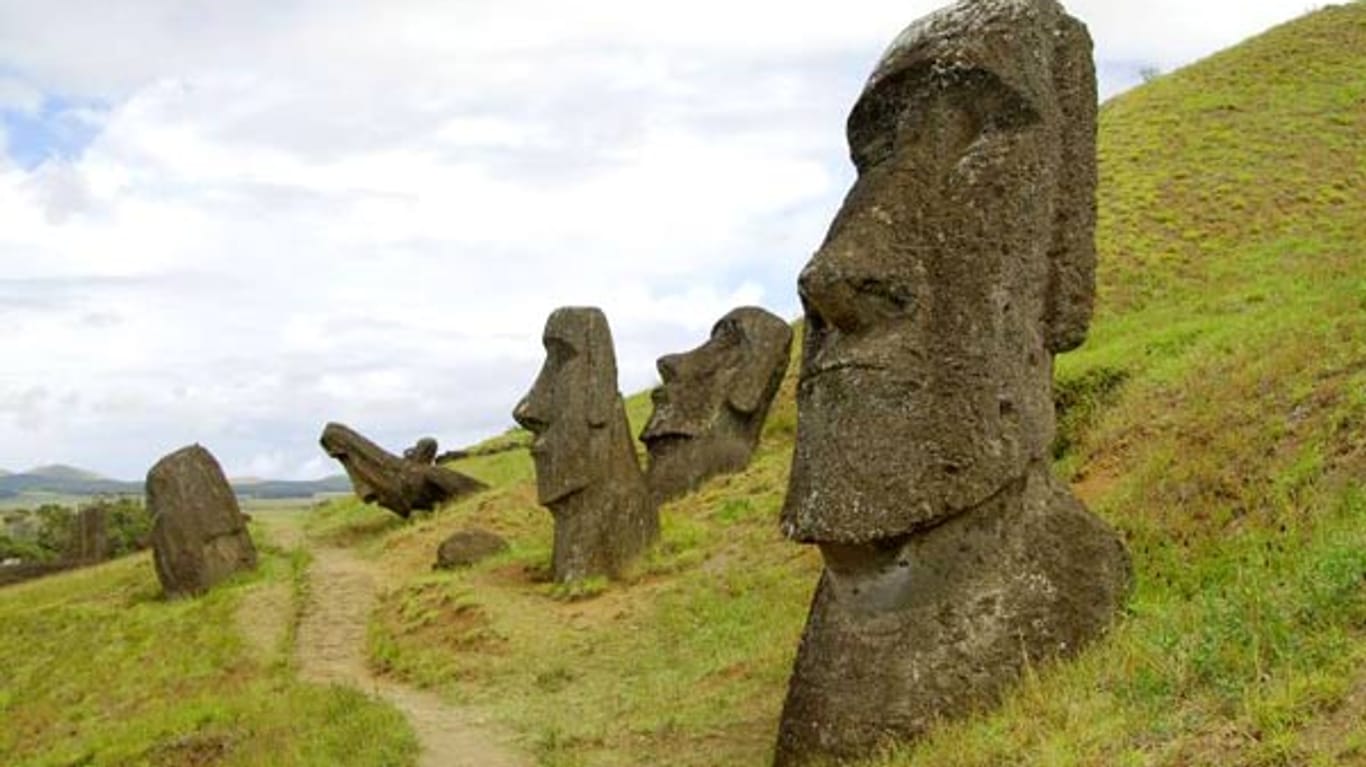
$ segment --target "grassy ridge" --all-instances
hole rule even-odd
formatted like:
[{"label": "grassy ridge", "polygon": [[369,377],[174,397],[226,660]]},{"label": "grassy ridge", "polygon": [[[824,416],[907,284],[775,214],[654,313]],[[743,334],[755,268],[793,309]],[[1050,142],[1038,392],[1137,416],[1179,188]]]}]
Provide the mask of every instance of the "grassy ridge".
[{"label": "grassy ridge", "polygon": [[[944,729],[920,748],[888,756],[887,764],[1327,764],[1366,760],[1366,594],[1366,206],[1366,8],[1360,2],[1314,14],[1110,102],[1101,110],[1100,303],[1089,344],[1058,362],[1058,381],[1066,403],[1057,466],[1095,510],[1122,530],[1134,551],[1139,582],[1129,613],[1111,637],[1069,665],[1034,672],[998,712]],[[785,682],[819,563],[811,551],[782,542],[776,527],[796,418],[788,379],[753,467],[665,508],[662,548],[628,580],[563,594],[544,582],[550,532],[549,516],[535,506],[529,462],[522,451],[470,459],[460,465],[496,489],[418,523],[367,537],[372,551],[411,579],[384,600],[374,626],[374,661],[394,674],[482,704],[520,733],[545,764],[762,764],[768,756]],[[484,524],[512,538],[510,552],[465,574],[428,574],[426,564],[439,538],[463,524]],[[631,402],[637,424],[645,411],[638,396]]]}]

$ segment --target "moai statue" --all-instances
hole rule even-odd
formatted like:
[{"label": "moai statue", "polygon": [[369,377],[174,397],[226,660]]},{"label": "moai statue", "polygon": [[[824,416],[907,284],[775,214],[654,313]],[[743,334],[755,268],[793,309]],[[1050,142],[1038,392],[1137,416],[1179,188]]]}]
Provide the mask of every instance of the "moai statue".
[{"label": "moai statue", "polygon": [[614,576],[658,537],[658,508],[652,503],[636,457],[622,401],[617,389],[617,373],[612,337],[604,314],[597,308],[568,307],[555,310],[547,320],[543,340],[547,357],[531,391],[517,404],[513,414],[516,421],[535,435],[530,449],[536,467],[538,499],[554,515],[553,577],[561,583],[598,575]]},{"label": "moai statue", "polygon": [[436,440],[429,437],[421,439],[400,458],[390,453],[348,427],[338,423],[330,423],[325,426],[319,442],[328,455],[342,463],[357,496],[367,503],[376,503],[406,519],[414,510],[430,510],[440,503],[461,498],[486,489],[486,484],[458,472],[434,465],[437,448]]},{"label": "moai statue", "polygon": [[868,755],[887,742],[914,740],[935,723],[995,702],[1025,664],[1074,652],[1105,630],[1129,592],[1132,566],[1120,538],[1050,475],[1048,448],[1055,430],[1051,391],[1053,356],[1082,342],[1091,314],[1094,280],[1096,91],[1088,31],[1053,0],[965,0],[915,23],[899,36],[878,64],[848,120],[848,137],[858,177],[821,246],[799,278],[807,322],[798,390],[798,433],[782,526],[789,539],[819,545],[825,565],[800,646],[781,720],[775,763],[781,767]]},{"label": "moai statue", "polygon": [[663,384],[652,392],[654,410],[640,437],[650,454],[647,482],[655,499],[660,502],[686,494],[710,476],[738,471],[747,466],[758,441],[769,407],[788,366],[793,329],[778,316],[758,307],[741,307],[730,312],[715,324],[708,341],[691,351],[662,357],[656,363]]},{"label": "moai statue", "polygon": [[147,506],[154,522],[151,537],[156,572],[166,594],[170,597],[199,595],[236,572],[253,569],[256,564],[256,552],[234,493],[216,459],[202,446],[192,445],[165,456],[149,470],[146,480]]}]

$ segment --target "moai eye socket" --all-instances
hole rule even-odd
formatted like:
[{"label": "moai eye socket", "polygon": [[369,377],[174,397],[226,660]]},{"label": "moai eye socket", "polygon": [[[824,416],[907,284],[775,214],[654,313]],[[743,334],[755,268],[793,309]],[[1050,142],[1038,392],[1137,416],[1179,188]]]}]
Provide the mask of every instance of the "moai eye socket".
[{"label": "moai eye socket", "polygon": [[882,163],[902,148],[920,146],[934,153],[939,163],[950,164],[961,156],[982,136],[1018,130],[1038,121],[1039,115],[1028,99],[988,70],[969,67],[945,67],[934,61],[926,61],[886,76],[859,100],[850,114],[847,131],[853,161],[860,175]]},{"label": "moai eye socket", "polygon": [[576,347],[566,340],[561,338],[552,336],[544,338],[544,345],[549,359],[561,364],[570,360],[578,356],[578,351]]}]

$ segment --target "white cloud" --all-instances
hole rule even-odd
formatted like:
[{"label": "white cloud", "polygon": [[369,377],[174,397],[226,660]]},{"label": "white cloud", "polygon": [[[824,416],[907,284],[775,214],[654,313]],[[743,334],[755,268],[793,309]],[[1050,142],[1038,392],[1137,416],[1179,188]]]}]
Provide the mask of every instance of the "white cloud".
[{"label": "white cloud", "polygon": [[12,110],[27,114],[37,113],[43,104],[43,94],[39,89],[21,79],[11,76],[0,75],[0,110]]},{"label": "white cloud", "polygon": [[[0,467],[69,461],[121,476],[136,477],[161,453],[193,440],[210,446],[232,474],[308,475],[331,469],[314,444],[324,420],[347,420],[395,449],[426,432],[458,444],[500,429],[541,362],[539,335],[546,313],[559,304],[597,304],[607,311],[617,341],[623,390],[649,385],[656,356],[697,344],[717,317],[742,302],[795,314],[794,274],[818,242],[850,177],[842,133],[845,113],[882,48],[906,22],[937,5],[923,0],[871,0],[856,5],[700,0],[694,3],[400,2],[149,0],[112,4],[96,0],[0,1],[0,74],[0,108],[37,116],[48,95],[67,105],[59,118],[94,135],[83,150],[25,169],[0,152],[0,327],[7,361],[0,375]],[[1072,9],[1090,21],[1101,59],[1169,66],[1304,10],[1299,3],[1123,3],[1077,0]]]}]

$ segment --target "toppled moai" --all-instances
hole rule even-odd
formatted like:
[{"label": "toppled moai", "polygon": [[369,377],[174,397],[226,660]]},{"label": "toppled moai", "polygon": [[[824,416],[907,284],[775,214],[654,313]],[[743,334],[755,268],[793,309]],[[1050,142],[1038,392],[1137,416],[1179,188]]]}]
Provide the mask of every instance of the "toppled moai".
[{"label": "toppled moai", "polygon": [[236,497],[216,459],[208,450],[196,444],[162,457],[149,471],[146,480],[146,501],[153,523],[151,538],[157,575],[167,596],[175,597],[201,594],[235,573],[255,568],[257,555]]},{"label": "toppled moai", "polygon": [[78,509],[73,521],[72,535],[68,547],[67,558],[73,565],[86,565],[100,563],[110,558],[112,550],[107,531],[107,509],[102,503]]},{"label": "toppled moai", "polygon": [[352,484],[355,494],[366,503],[376,503],[406,519],[415,510],[430,510],[444,502],[461,498],[486,489],[487,485],[463,474],[434,464],[438,443],[430,437],[421,439],[400,458],[386,451],[357,432],[342,424],[328,423],[322,432],[320,443],[326,453],[342,464]]},{"label": "toppled moai", "polygon": [[646,482],[658,502],[688,493],[709,477],[745,469],[756,446],[769,408],[788,366],[793,329],[778,316],[758,307],[741,307],[730,312],[716,323],[707,342],[688,352],[664,356],[656,362],[662,384],[652,392],[654,410],[640,437],[650,454]]},{"label": "toppled moai", "polygon": [[825,564],[797,656],[781,720],[775,762],[779,767],[869,755],[888,742],[915,740],[936,722],[994,704],[1026,664],[1073,653],[1105,630],[1127,596],[1132,577],[1129,557],[1117,533],[1085,509],[1049,471],[1049,448],[1055,429],[1051,390],[1053,355],[1081,344],[1089,322],[1094,286],[1096,92],[1089,33],[1053,0],[965,0],[914,23],[898,37],[878,64],[848,120],[848,139],[858,176],[824,241],[798,278],[807,321],[799,381],[797,442],[781,526],[789,539],[819,545]]},{"label": "toppled moai", "polygon": [[599,575],[615,576],[658,537],[658,509],[651,500],[636,456],[618,386],[613,342],[607,320],[598,308],[569,307],[555,310],[546,322],[543,340],[547,358],[530,392],[515,406],[514,419],[535,435],[530,449],[536,469],[538,500],[554,515],[553,578],[561,583]]}]

